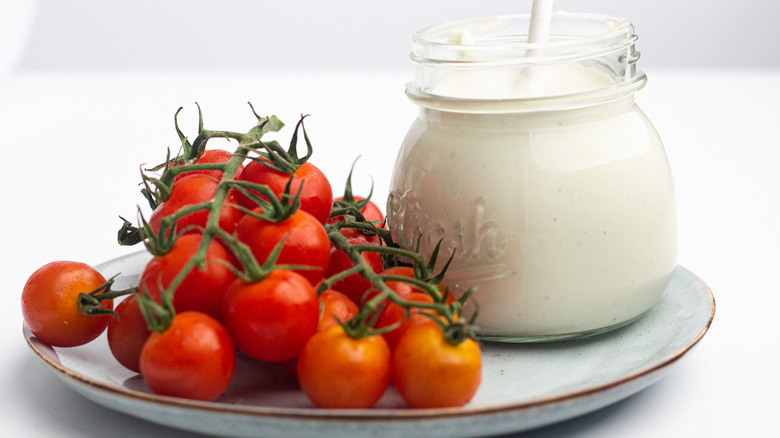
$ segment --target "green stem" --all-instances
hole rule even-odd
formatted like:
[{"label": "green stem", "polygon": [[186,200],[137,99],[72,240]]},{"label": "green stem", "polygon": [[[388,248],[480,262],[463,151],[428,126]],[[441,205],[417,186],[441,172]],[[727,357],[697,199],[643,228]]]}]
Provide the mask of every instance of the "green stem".
[{"label": "green stem", "polygon": [[[341,233],[333,232],[328,235],[334,246],[345,252],[354,266],[348,274],[358,273],[364,277],[379,293],[362,304],[357,315],[350,322],[344,326],[346,332],[353,337],[360,337],[376,333],[369,327],[375,323],[372,319],[378,317],[377,309],[385,300],[389,300],[405,309],[422,308],[433,310],[438,314],[443,316],[451,324],[456,324],[455,315],[450,306],[445,303],[437,285],[433,285],[422,280],[405,277],[376,274],[362,259],[361,252],[366,251],[371,251],[396,255],[409,256],[413,259],[419,261],[421,269],[425,267],[421,255],[397,248],[368,245],[351,245],[347,239]],[[434,303],[423,303],[404,300],[393,290],[387,286],[386,281],[403,281],[419,287],[423,292],[431,294],[434,299]]]}]

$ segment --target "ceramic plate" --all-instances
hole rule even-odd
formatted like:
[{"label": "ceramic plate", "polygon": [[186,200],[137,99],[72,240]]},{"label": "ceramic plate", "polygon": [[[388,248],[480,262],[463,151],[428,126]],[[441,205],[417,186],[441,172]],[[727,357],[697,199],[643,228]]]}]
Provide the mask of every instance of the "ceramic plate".
[{"label": "ceramic plate", "polygon": [[[487,344],[483,346],[483,382],[475,398],[466,407],[441,409],[408,409],[392,387],[372,410],[328,410],[315,408],[297,387],[294,380],[278,367],[240,358],[235,379],[224,395],[214,402],[202,402],[152,395],[139,376],[123,368],[111,356],[104,335],[88,345],[72,348],[52,348],[42,344],[25,329],[24,334],[30,346],[44,364],[69,387],[101,405],[147,420],[183,429],[222,436],[353,436],[464,436],[502,434],[532,429],[568,419],[599,409],[636,393],[658,380],[699,341],[709,328],[715,309],[712,293],[702,281],[684,268],[678,267],[660,302],[639,320],[621,329],[591,339],[542,344]],[[118,287],[127,287],[135,282],[148,257],[146,253],[138,253],[101,264],[98,269],[108,275],[123,274],[118,280]]]}]

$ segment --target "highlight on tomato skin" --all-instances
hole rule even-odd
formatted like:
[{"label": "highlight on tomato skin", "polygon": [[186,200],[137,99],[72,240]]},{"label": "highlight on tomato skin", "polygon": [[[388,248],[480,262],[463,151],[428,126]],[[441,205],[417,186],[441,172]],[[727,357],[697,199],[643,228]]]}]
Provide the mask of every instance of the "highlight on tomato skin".
[{"label": "highlight on tomato skin", "polygon": [[[106,283],[106,279],[95,269],[84,263],[72,261],[55,261],[46,264],[34,272],[29,278],[23,288],[21,298],[23,318],[27,327],[39,341],[54,347],[73,347],[83,345],[97,338],[107,328],[111,315],[92,316],[81,313],[78,304],[79,294],[92,292]],[[100,305],[102,310],[113,310],[113,300],[103,300]]]}]

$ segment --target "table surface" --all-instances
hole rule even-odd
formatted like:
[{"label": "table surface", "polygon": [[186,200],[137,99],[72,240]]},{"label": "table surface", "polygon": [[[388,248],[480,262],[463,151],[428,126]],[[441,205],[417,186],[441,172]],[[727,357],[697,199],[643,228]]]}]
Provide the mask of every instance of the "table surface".
[{"label": "table surface", "polygon": [[[316,149],[314,161],[334,181],[344,181],[354,158],[360,154],[354,180],[357,192],[366,191],[373,177],[377,198],[386,195],[396,151],[417,110],[402,93],[410,71],[333,71],[139,72],[24,72],[0,82],[0,129],[3,145],[2,186],[7,189],[0,221],[3,246],[1,270],[7,283],[1,307],[0,416],[6,436],[102,437],[110,427],[112,437],[183,437],[191,434],[148,423],[94,404],[62,385],[34,356],[23,341],[19,295],[28,275],[51,260],[68,259],[94,264],[134,251],[114,243],[120,215],[132,219],[143,200],[138,192],[139,164],[159,162],[166,147],[178,147],[172,119],[177,108],[184,106],[180,119],[186,133],[197,129],[196,101],[203,107],[205,128],[246,131],[255,120],[246,103],[251,101],[259,113],[279,115],[292,128],[301,113],[310,114],[306,127]],[[718,308],[709,334],[660,381],[633,397],[586,416],[522,434],[533,437],[670,436],[744,436],[771,426],[774,410],[770,402],[780,389],[772,340],[780,297],[779,205],[780,165],[780,70],[732,71],[648,70],[649,82],[636,99],[661,134],[669,155],[677,189],[680,243],[679,263],[703,278],[714,292]]]}]

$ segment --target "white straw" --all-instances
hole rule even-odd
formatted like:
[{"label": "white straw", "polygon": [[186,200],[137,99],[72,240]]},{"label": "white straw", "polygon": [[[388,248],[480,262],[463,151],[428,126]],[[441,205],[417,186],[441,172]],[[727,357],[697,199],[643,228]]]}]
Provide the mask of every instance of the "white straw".
[{"label": "white straw", "polygon": [[531,11],[529,28],[528,41],[530,43],[544,43],[549,42],[550,34],[550,29],[553,11],[553,0],[533,0]]},{"label": "white straw", "polygon": [[[550,38],[550,30],[553,12],[553,0],[533,0],[531,10],[528,34],[528,42],[534,44],[543,44],[549,42]],[[537,68],[526,68],[523,75],[529,79],[533,79],[537,72]],[[544,49],[531,49],[527,54],[528,57],[540,56],[544,54]]]}]

